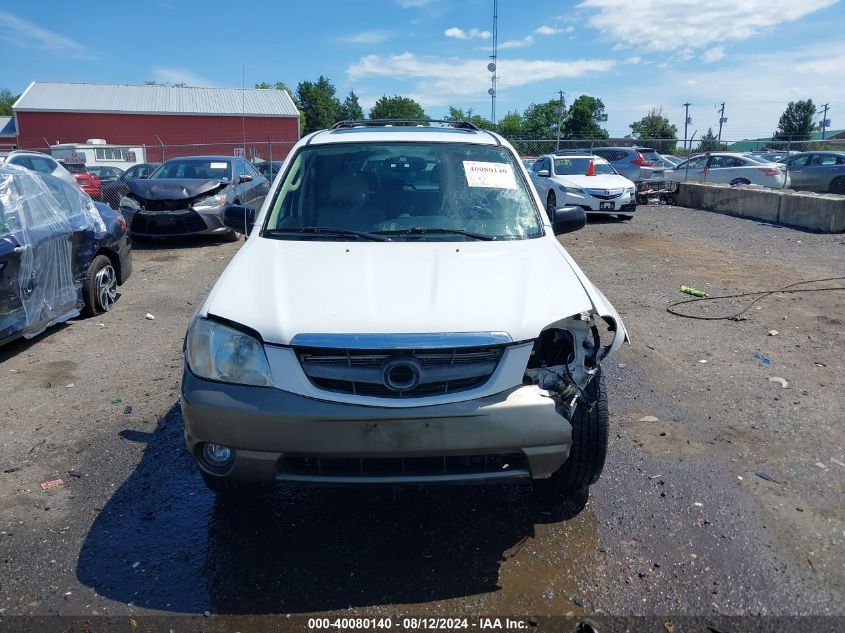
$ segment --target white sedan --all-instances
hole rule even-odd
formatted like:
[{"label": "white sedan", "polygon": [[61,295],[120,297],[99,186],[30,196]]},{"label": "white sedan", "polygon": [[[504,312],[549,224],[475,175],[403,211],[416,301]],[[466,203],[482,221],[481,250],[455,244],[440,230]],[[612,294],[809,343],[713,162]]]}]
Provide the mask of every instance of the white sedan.
[{"label": "white sedan", "polygon": [[612,214],[624,220],[631,220],[636,210],[636,186],[632,181],[620,175],[608,161],[603,158],[587,153],[574,153],[574,152],[542,156],[535,161],[529,171],[533,185],[551,213],[559,206],[580,206],[588,213]]},{"label": "white sedan", "polygon": [[763,161],[738,153],[719,152],[694,156],[672,169],[667,169],[665,175],[666,181],[681,182],[706,182],[733,185],[731,186],[752,184],[772,188],[783,188],[786,183],[785,165]]}]

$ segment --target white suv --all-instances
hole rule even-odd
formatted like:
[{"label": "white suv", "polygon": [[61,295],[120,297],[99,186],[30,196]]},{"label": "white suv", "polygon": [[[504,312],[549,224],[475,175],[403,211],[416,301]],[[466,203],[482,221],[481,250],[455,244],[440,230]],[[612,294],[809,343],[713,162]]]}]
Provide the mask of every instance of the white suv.
[{"label": "white suv", "polygon": [[63,166],[50,156],[40,152],[24,150],[13,150],[7,154],[2,162],[15,165],[41,173],[51,175],[61,179],[78,189],[78,183],[72,174]]},{"label": "white suv", "polygon": [[187,445],[209,487],[221,494],[271,483],[349,484],[483,482],[531,478],[556,491],[581,491],[598,479],[605,460],[608,432],[607,398],[599,364],[622,345],[627,333],[616,311],[577,266],[555,236],[585,226],[583,209],[563,208],[548,216],[513,148],[501,137],[466,124],[376,126],[358,121],[311,134],[295,145],[260,210],[229,206],[223,219],[232,230],[250,234],[192,320],[186,336],[182,401]]}]

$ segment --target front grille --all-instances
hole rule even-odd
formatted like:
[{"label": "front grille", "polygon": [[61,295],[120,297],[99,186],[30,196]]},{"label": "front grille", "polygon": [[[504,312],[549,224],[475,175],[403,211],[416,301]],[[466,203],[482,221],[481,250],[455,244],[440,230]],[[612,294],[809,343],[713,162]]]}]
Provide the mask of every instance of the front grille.
[{"label": "front grille", "polygon": [[322,456],[285,455],[279,459],[277,466],[280,475],[292,475],[317,478],[322,477],[411,477],[476,475],[509,472],[529,472],[526,457],[522,453],[482,455],[414,457],[380,458],[357,458]]},{"label": "front grille", "polygon": [[[322,390],[357,395],[390,398],[420,397],[452,393],[473,389],[486,383],[497,367],[504,350],[504,346],[496,346],[408,350],[371,350],[311,348],[297,348],[297,354],[303,370],[313,385]],[[391,387],[385,377],[386,367],[397,362],[404,363],[416,368],[419,380],[410,388],[397,389],[395,385]]]},{"label": "front grille", "polygon": [[171,235],[188,234],[200,232],[207,228],[205,223],[198,213],[194,211],[188,211],[180,213],[171,213],[149,214],[142,211],[135,214],[131,223],[131,232],[143,235]]},{"label": "front grille", "polygon": [[587,193],[592,196],[604,200],[611,200],[620,197],[624,193],[624,189],[605,190],[603,189],[586,189]]}]

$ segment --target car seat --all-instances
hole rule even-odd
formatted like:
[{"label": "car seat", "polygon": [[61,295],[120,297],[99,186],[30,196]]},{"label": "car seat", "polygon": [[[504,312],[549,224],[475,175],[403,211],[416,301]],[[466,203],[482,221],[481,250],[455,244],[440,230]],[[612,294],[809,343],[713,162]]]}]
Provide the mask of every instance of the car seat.
[{"label": "car seat", "polygon": [[372,206],[372,195],[367,178],[364,174],[356,172],[338,172],[332,176],[328,189],[328,200],[326,204],[317,210],[315,221],[318,226],[366,230],[368,226],[384,220],[384,212],[378,207]]}]

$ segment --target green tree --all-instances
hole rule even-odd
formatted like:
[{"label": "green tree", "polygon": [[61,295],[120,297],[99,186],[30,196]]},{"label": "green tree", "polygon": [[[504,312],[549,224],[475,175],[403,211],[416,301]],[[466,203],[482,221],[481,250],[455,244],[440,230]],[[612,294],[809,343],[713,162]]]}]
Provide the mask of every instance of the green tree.
[{"label": "green tree", "polygon": [[498,125],[498,132],[510,142],[513,143],[519,139],[524,138],[524,129],[522,116],[516,110],[508,113],[499,120]]},{"label": "green tree", "polygon": [[601,99],[586,95],[580,95],[573,103],[568,110],[566,119],[562,127],[562,137],[567,139],[580,138],[598,138],[605,139],[609,137],[608,132],[600,124],[606,122],[608,117],[605,111],[605,106]]},{"label": "green tree", "polygon": [[341,116],[341,120],[363,120],[365,117],[363,110],[360,105],[358,96],[351,90],[342,104],[340,112]]},{"label": "green tree", "polygon": [[300,105],[303,119],[304,119],[303,134],[330,127],[340,119],[341,104],[335,96],[336,89],[329,79],[321,74],[316,82],[302,81],[297,86],[296,95]]},{"label": "green tree", "polygon": [[0,90],[0,116],[13,116],[12,106],[18,97],[12,94],[10,90],[5,88]]},{"label": "green tree", "polygon": [[814,119],[817,110],[812,100],[809,99],[805,101],[789,102],[786,109],[779,119],[777,130],[772,137],[777,140],[805,141],[809,139],[816,126]]},{"label": "green tree", "polygon": [[700,137],[698,151],[703,152],[725,151],[728,147],[726,145],[719,142],[711,127],[708,131]]},{"label": "green tree", "polygon": [[677,139],[677,127],[673,124],[663,115],[662,108],[653,108],[649,113],[640,120],[630,124],[633,135],[640,140],[660,140],[660,142],[650,143],[658,152],[667,152],[671,151],[675,148]]},{"label": "green tree", "polygon": [[549,139],[553,139],[557,137],[559,118],[558,109],[560,105],[559,100],[553,99],[547,102],[538,104],[533,103],[529,105],[523,113],[522,122],[522,136],[526,139],[540,139],[544,140]]},{"label": "green tree", "polygon": [[422,119],[430,119],[418,102],[410,98],[397,95],[389,98],[385,95],[378,99],[370,111],[370,119],[409,119],[413,120]]},{"label": "green tree", "polygon": [[491,121],[480,115],[474,113],[472,108],[465,110],[451,106],[445,119],[446,121],[465,121],[471,123],[481,129],[494,131],[495,127]]}]

